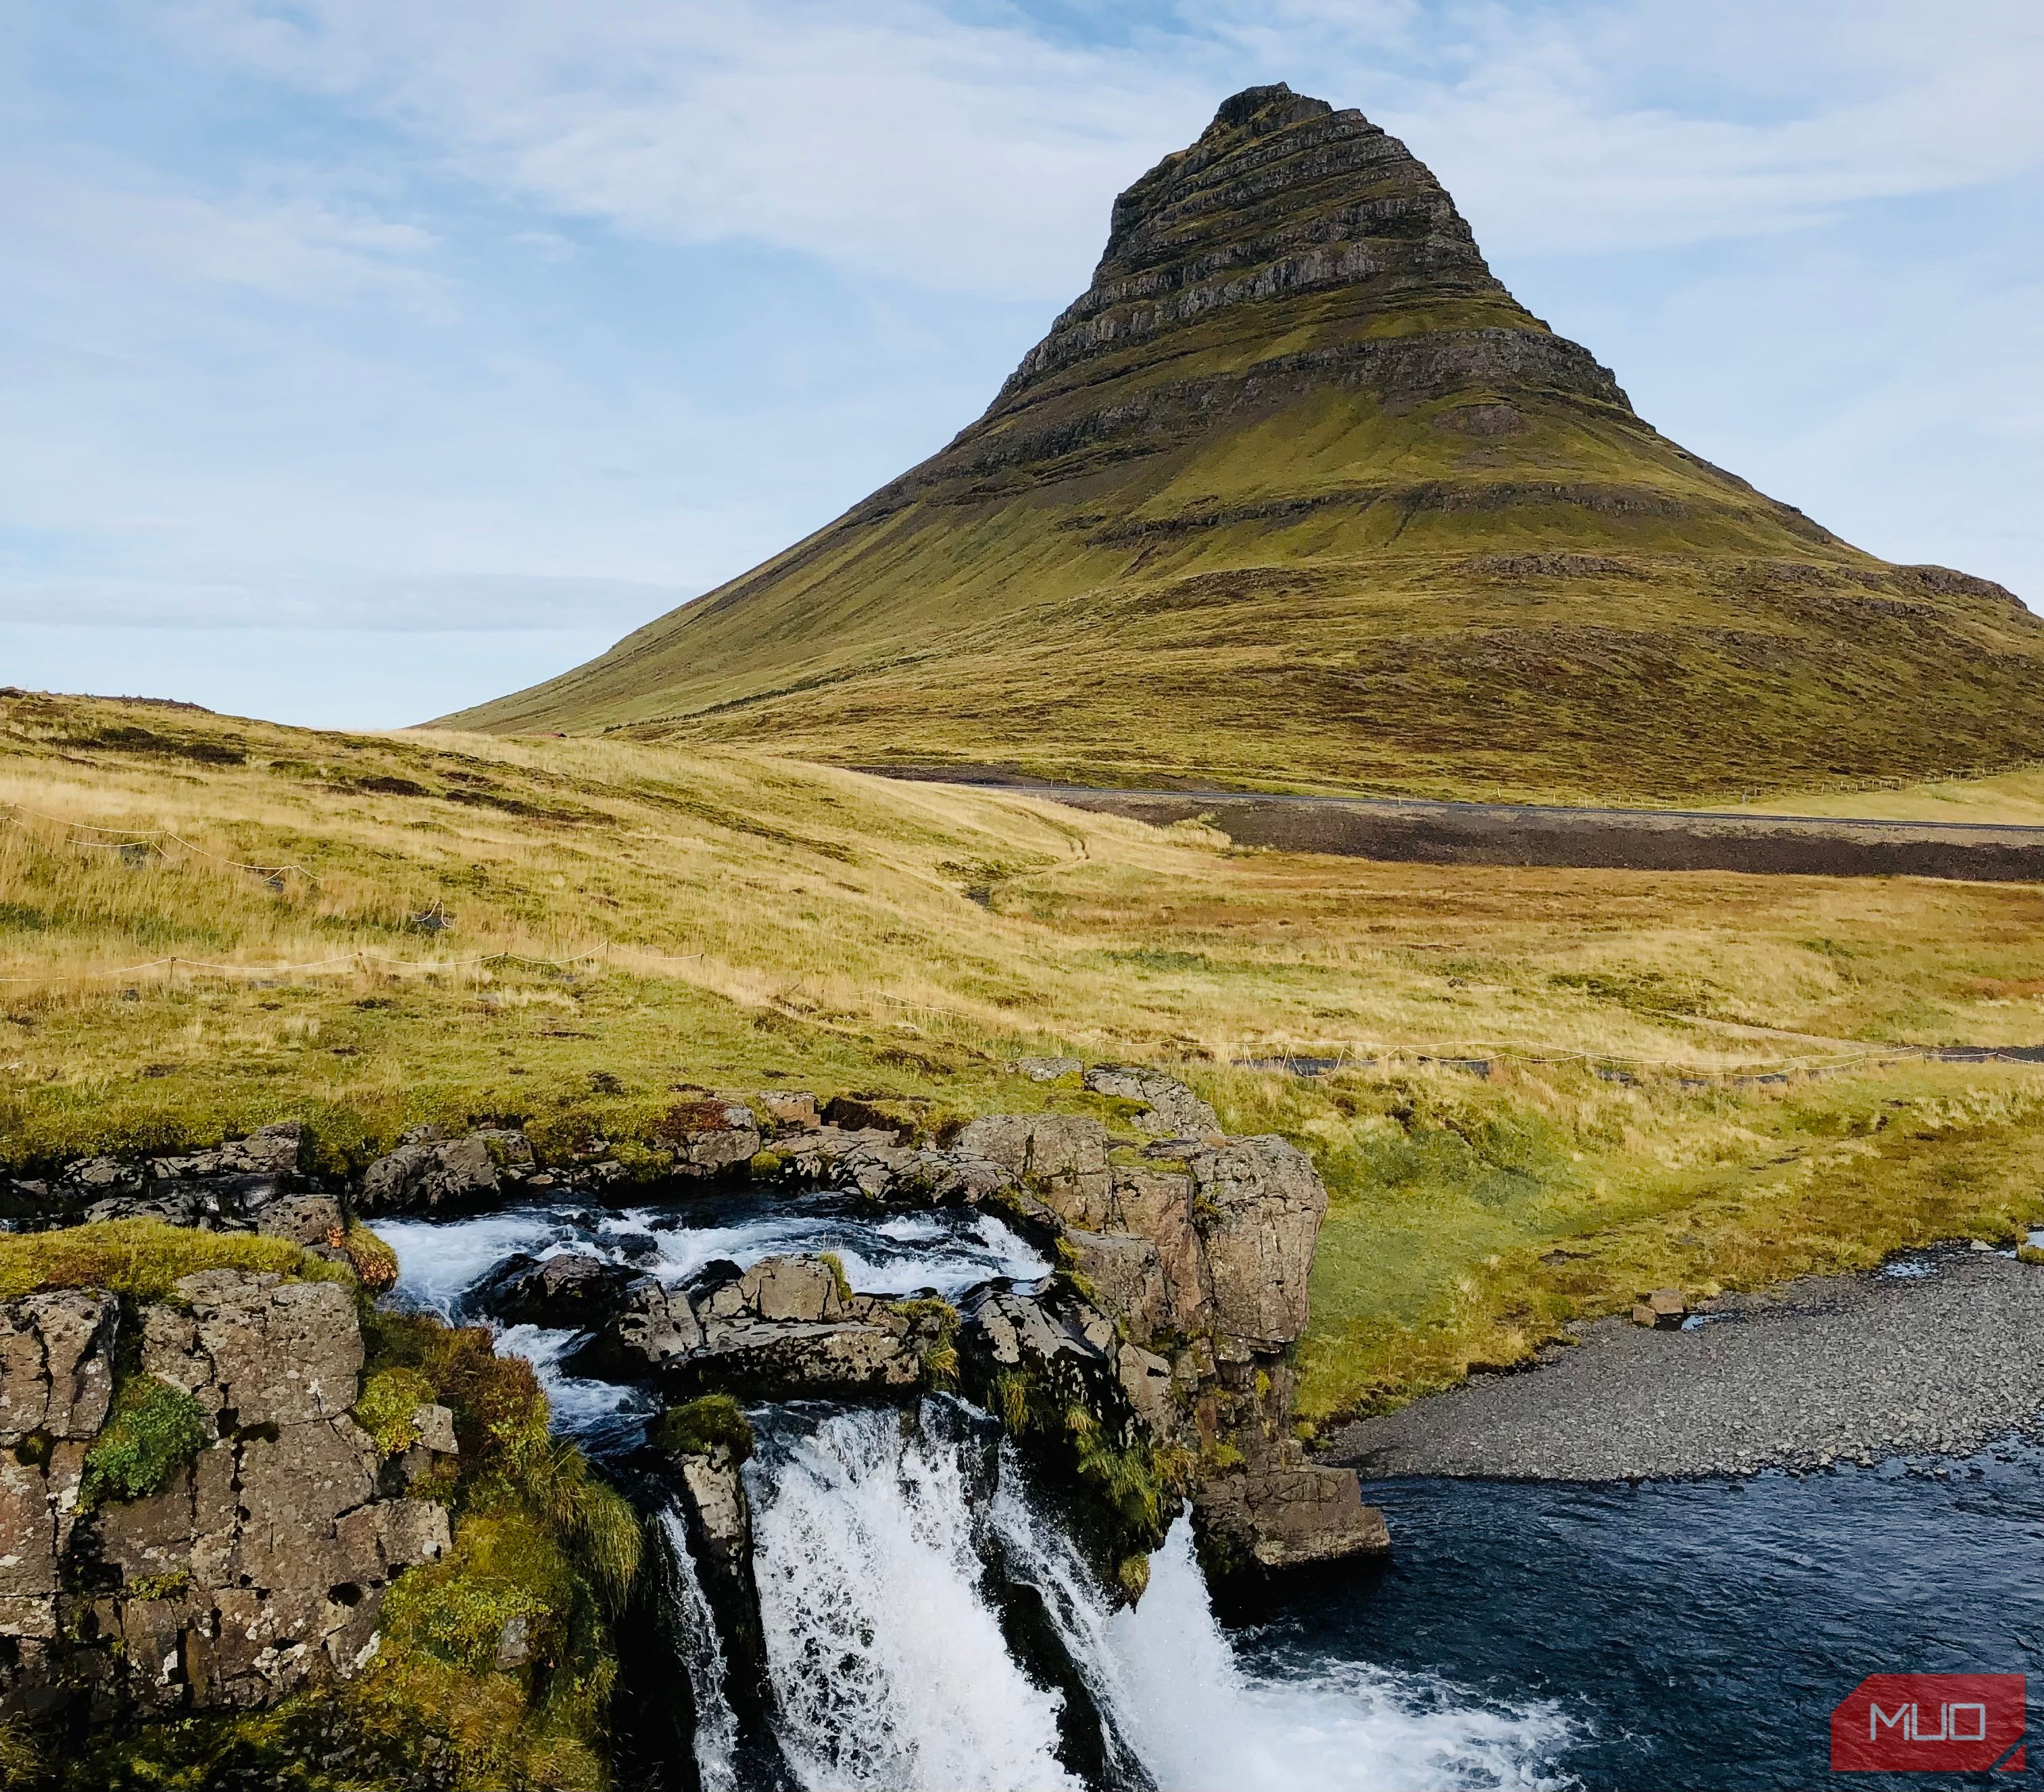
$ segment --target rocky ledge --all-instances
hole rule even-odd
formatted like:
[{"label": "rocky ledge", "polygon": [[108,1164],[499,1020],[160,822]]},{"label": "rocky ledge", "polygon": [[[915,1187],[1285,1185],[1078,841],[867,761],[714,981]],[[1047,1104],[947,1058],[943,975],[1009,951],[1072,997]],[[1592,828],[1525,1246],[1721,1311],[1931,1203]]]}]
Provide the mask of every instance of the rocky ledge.
[{"label": "rocky ledge", "polygon": [[[674,1405],[719,1395],[745,1400],[909,1400],[934,1387],[957,1387],[1093,1482],[1112,1479],[1105,1452],[1160,1497],[1122,1525],[1122,1544],[1136,1554],[1154,1540],[1158,1513],[1189,1491],[1200,1541],[1214,1575],[1261,1573],[1385,1548],[1382,1517],[1362,1503],[1355,1473],[1304,1458],[1291,1433],[1296,1377],[1287,1357],[1309,1318],[1305,1291],[1327,1197],[1310,1159],[1281,1138],[1230,1138],[1213,1110],[1182,1083],[1147,1067],[1033,1059],[1015,1068],[1039,1080],[1076,1083],[1114,1105],[1119,1131],[1090,1115],[989,1116],[939,1141],[896,1114],[851,1097],[820,1102],[803,1092],[675,1102],[647,1144],[581,1138],[543,1158],[517,1124],[417,1129],[354,1178],[313,1170],[313,1143],[299,1126],[274,1126],[212,1151],[130,1162],[88,1158],[0,1190],[14,1227],[153,1217],[209,1229],[282,1236],[321,1255],[345,1255],[357,1216],[486,1209],[531,1194],[574,1194],[594,1202],[653,1189],[749,1183],[755,1187],[838,1187],[894,1208],[984,1208],[1054,1256],[1057,1273],[1035,1292],[990,1284],[957,1311],[935,1300],[887,1301],[854,1293],[824,1259],[778,1256],[744,1268],[711,1264],[686,1285],[670,1285],[586,1256],[517,1259],[501,1267],[478,1303],[505,1323],[555,1324],[587,1332],[571,1369],[586,1375],[647,1382]],[[273,1633],[338,1662],[362,1626],[326,1607],[368,1608],[381,1582],[352,1521],[346,1563],[328,1563],[322,1528],[370,1503],[372,1475],[345,1421],[359,1367],[335,1369],[332,1397],[321,1396],[317,1440],[359,1466],[323,1473],[332,1514],[304,1514],[320,1567],[267,1592]],[[199,1543],[178,1544],[146,1574],[193,1576],[177,1601],[104,1613],[104,1636],[144,1624],[204,1640],[225,1591]],[[233,1472],[264,1473],[269,1420],[223,1393],[209,1409],[206,1448],[233,1455]],[[229,1454],[191,1471],[192,1492],[171,1492],[194,1539],[214,1535],[208,1500],[225,1485]],[[179,1640],[167,1686],[213,1686],[202,1647]],[[276,1375],[305,1359],[305,1346],[279,1344]],[[62,1487],[48,1481],[40,1494],[60,1523]],[[51,1530],[51,1562],[70,1547],[70,1530]],[[1075,1440],[1070,1412],[1086,1412],[1086,1434]]]},{"label": "rocky ledge", "polygon": [[374,1656],[381,1600],[394,1575],[447,1549],[450,1525],[444,1506],[409,1490],[455,1452],[451,1416],[443,1407],[424,1406],[413,1416],[416,1445],[391,1461],[348,1413],[358,1398],[365,1351],[352,1289],[341,1283],[288,1281],[273,1274],[214,1269],[182,1278],[171,1300],[142,1303],[129,1320],[113,1294],[88,1288],[32,1294],[0,1306],[0,1715],[32,1717],[83,1698],[98,1715],[215,1711],[256,1707],[316,1679],[350,1676]]}]

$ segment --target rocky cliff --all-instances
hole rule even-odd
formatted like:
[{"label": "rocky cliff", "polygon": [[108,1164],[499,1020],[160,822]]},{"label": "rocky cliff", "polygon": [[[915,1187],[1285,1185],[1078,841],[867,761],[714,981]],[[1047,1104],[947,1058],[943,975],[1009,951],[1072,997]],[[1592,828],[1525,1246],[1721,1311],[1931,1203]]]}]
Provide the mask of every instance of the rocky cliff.
[{"label": "rocky cliff", "polygon": [[1940,568],[1888,566],[1666,439],[1637,416],[1609,371],[1523,308],[1490,271],[1450,195],[1407,148],[1362,116],[1272,86],[1235,95],[1194,144],[1166,159],[1119,197],[1095,277],[1002,386],[986,413],[942,451],[761,567],[644,629],[590,664],[451,721],[498,730],[618,729],[647,736],[750,741],[857,764],[1001,766],[1080,782],[1636,794],[1690,794],[1992,765],[2026,757],[2044,724],[2044,624],[1996,585]]},{"label": "rocky cliff", "polygon": [[[231,1710],[259,1706],[317,1680],[350,1677],[374,1658],[383,1593],[402,1569],[441,1556],[451,1542],[446,1508],[402,1492],[376,1444],[351,1417],[365,1356],[353,1295],[346,1286],[217,1269],[179,1279],[171,1299],[140,1306],[125,1338],[121,1302],[102,1289],[54,1290],[0,1304],[0,1716],[40,1716],[83,1702],[101,1717]],[[419,1412],[426,1459],[456,1452],[451,1413],[430,1405]],[[133,1359],[117,1400],[117,1363]]]}]

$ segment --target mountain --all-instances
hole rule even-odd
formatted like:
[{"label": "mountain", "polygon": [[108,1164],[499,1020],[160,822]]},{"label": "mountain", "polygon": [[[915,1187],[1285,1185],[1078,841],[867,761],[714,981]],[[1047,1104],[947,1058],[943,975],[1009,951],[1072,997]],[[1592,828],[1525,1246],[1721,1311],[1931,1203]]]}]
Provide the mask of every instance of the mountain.
[{"label": "mountain", "polygon": [[1660,435],[1636,414],[1608,370],[1528,313],[1492,274],[1448,194],[1403,144],[1362,117],[1275,85],[1236,94],[1192,147],[1166,158],[1119,197],[1096,275],[972,424],[942,451],[762,567],[652,622],[584,667],[447,721],[494,731],[593,731],[734,743],[854,764],[1002,767],[1071,781],[1624,797],[1683,795],[1992,767],[2034,756],[2044,733],[2044,623],[1998,586],[1942,568],[1888,565]]}]

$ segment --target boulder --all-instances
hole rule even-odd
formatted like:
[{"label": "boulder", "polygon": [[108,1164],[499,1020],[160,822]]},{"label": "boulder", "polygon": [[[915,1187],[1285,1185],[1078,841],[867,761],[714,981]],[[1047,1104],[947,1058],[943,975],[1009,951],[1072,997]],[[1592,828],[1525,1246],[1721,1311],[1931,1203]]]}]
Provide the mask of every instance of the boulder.
[{"label": "boulder", "polygon": [[620,1294],[617,1313],[563,1364],[570,1375],[629,1380],[644,1379],[702,1344],[704,1332],[686,1293],[647,1276],[629,1282]]},{"label": "boulder", "polygon": [[655,1142],[671,1151],[676,1174],[706,1177],[728,1172],[747,1164],[761,1150],[763,1140],[759,1121],[752,1110],[743,1104],[713,1100],[690,1100],[674,1103],[653,1130]]},{"label": "boulder", "polygon": [[1102,1065],[1085,1071],[1084,1086],[1099,1094],[1144,1105],[1148,1111],[1135,1117],[1134,1125],[1140,1130],[1156,1136],[1199,1140],[1220,1138],[1224,1132],[1214,1109],[1178,1081],[1162,1072],[1145,1067]]},{"label": "boulder", "polygon": [[1024,1182],[1066,1224],[1098,1230],[1110,1224],[1113,1175],[1109,1155],[1114,1142],[1104,1125],[1089,1116],[1045,1115],[986,1117],[964,1127],[955,1143],[954,1156],[990,1162]]},{"label": "boulder", "polygon": [[1038,1083],[1055,1082],[1065,1077],[1079,1075],[1084,1067],[1082,1060],[1077,1057],[1037,1056],[1026,1057],[1015,1061],[1005,1067],[1009,1071]]},{"label": "boulder", "polygon": [[633,1271],[582,1253],[563,1253],[542,1259],[518,1254],[498,1267],[470,1298],[474,1308],[506,1324],[591,1330],[614,1314],[626,1288],[636,1279]]},{"label": "boulder", "polygon": [[774,1256],[762,1259],[746,1271],[730,1290],[740,1309],[765,1321],[816,1322],[842,1317],[847,1307],[830,1267],[810,1256]]},{"label": "boulder", "polygon": [[478,1134],[453,1140],[422,1138],[405,1144],[371,1164],[363,1179],[356,1206],[366,1214],[477,1206],[498,1198],[505,1181],[488,1137]]},{"label": "boulder", "polygon": [[333,1197],[322,1194],[285,1195],[263,1206],[256,1218],[256,1230],[261,1235],[281,1238],[302,1246],[340,1247],[345,1234],[345,1221],[340,1207]]},{"label": "boulder", "polygon": [[1632,1309],[1631,1317],[1635,1323],[1645,1327],[1666,1329],[1680,1329],[1689,1311],[1685,1298],[1678,1289],[1659,1289],[1642,1295]]},{"label": "boulder", "polygon": [[812,1093],[764,1091],[751,1096],[749,1106],[769,1124],[776,1129],[813,1129],[821,1123],[816,1098]]},{"label": "boulder", "polygon": [[1363,1504],[1354,1471],[1324,1467],[1301,1461],[1290,1465],[1209,1478],[1194,1497],[1194,1518],[1203,1555],[1216,1578],[1312,1566],[1389,1550],[1389,1533],[1381,1510]]}]

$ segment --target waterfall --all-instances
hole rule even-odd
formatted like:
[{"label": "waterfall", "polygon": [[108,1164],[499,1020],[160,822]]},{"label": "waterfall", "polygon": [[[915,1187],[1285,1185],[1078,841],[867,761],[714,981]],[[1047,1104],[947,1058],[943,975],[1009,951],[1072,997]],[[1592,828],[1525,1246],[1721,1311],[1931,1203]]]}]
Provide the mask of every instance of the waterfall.
[{"label": "waterfall", "polygon": [[1540,1767],[1573,1733],[1568,1721],[1550,1706],[1485,1706],[1441,1682],[1355,1662],[1292,1661],[1270,1676],[1247,1670],[1216,1619],[1187,1518],[1181,1517],[1152,1560],[1149,1587],[1136,1608],[1112,1609],[1070,1538],[1028,1497],[1025,1479],[1009,1463],[999,1482],[992,1514],[1010,1562],[1038,1587],[1066,1644],[1122,1744],[1132,1750],[1162,1792],[1408,1792],[1414,1788],[1535,1790],[1559,1784]]},{"label": "waterfall", "polygon": [[694,1754],[701,1792],[740,1792],[737,1770],[738,1723],[725,1691],[726,1662],[717,1624],[690,1551],[684,1521],[671,1507],[660,1517],[671,1569],[670,1585],[678,1608],[673,1633],[692,1696],[695,1718]]},{"label": "waterfall", "polygon": [[966,1454],[928,1402],[920,1421],[889,1410],[839,1411],[801,1432],[780,1436],[746,1469],[755,1529],[755,1568],[782,1748],[806,1792],[1079,1792],[1057,1757],[1058,1698],[1031,1683],[1009,1652],[997,1616],[984,1596]]}]

